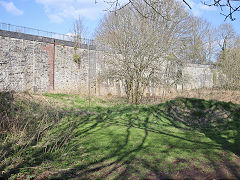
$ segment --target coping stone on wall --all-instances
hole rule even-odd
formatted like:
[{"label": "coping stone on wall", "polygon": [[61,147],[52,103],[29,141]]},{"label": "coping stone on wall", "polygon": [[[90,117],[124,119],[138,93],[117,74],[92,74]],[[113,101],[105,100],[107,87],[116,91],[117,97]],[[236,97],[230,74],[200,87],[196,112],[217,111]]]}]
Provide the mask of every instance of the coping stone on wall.
[{"label": "coping stone on wall", "polygon": [[[33,35],[21,33],[19,32],[14,32],[10,31],[0,30],[0,36],[14,38],[18,39],[22,39],[31,41],[35,41],[49,43],[54,43],[59,45],[63,45],[67,46],[74,47],[74,42],[70,41],[62,40],[46,37]],[[88,49],[88,48],[91,50],[96,50],[96,46],[92,45],[89,45],[89,47],[88,46],[87,44],[81,44],[80,48],[83,49]]]}]

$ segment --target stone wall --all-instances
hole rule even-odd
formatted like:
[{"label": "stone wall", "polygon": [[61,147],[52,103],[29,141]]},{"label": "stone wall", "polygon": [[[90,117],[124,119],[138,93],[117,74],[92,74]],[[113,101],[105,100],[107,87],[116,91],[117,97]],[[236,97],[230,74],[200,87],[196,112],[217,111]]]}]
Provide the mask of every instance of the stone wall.
[{"label": "stone wall", "polygon": [[[87,94],[88,90],[88,77],[92,85],[95,74],[95,64],[96,58],[95,56],[96,52],[93,46],[81,45],[81,49],[78,49],[76,53],[80,55],[80,63],[78,64],[73,61],[74,51],[74,43],[69,41],[56,40],[51,38],[41,37],[19,33],[0,30],[0,90],[4,90],[8,91],[12,90],[19,91],[48,92],[52,91],[57,92],[78,93]],[[95,94],[95,86],[91,86],[91,92]],[[90,77],[88,75],[89,69],[88,63],[90,62]]]},{"label": "stone wall", "polygon": [[51,48],[51,44],[43,42],[31,41],[9,37],[0,36],[0,90],[31,91],[48,91],[51,89],[50,82],[50,64],[51,58],[50,60],[48,48]]},{"label": "stone wall", "polygon": [[[150,85],[146,90],[145,93],[145,96],[161,96],[165,93],[170,92],[180,92],[183,90],[197,89],[204,88],[212,88],[214,85],[213,75],[215,70],[211,65],[193,64],[185,64],[187,65],[183,67],[182,72],[182,82],[177,82],[179,83],[174,84],[168,89],[162,85],[153,85],[151,82]],[[110,94],[114,96],[124,96],[125,94],[123,83],[120,81],[118,82],[109,80],[97,85],[97,89],[98,95],[103,96]]]},{"label": "stone wall", "polygon": [[212,88],[214,84],[213,83],[213,67],[210,65],[192,64],[188,64],[183,70],[183,75],[187,77],[186,83],[184,85],[184,89],[188,89],[186,90],[193,89],[197,89],[205,87],[206,88]]},{"label": "stone wall", "polygon": [[[98,82],[97,74],[100,69],[99,62],[104,56],[103,51],[97,51],[95,47],[84,44],[78,49],[76,51],[80,58],[80,63],[73,62],[73,57],[75,52],[74,47],[74,43],[70,41],[66,41],[14,32],[4,31],[0,30],[0,91],[7,91],[11,90],[20,91],[47,92],[53,92],[76,93],[87,95],[90,89],[91,95],[104,96],[111,94],[117,96],[124,96],[124,88],[121,82],[108,81],[103,83]],[[213,74],[211,66],[207,65],[192,64],[188,64],[182,71],[183,76],[188,80],[181,84],[177,84],[174,90],[189,89],[193,89],[205,87],[209,88],[213,87]],[[149,87],[146,93],[153,95],[159,96],[163,93],[164,89],[163,87]],[[87,87],[89,83],[91,87]]]}]

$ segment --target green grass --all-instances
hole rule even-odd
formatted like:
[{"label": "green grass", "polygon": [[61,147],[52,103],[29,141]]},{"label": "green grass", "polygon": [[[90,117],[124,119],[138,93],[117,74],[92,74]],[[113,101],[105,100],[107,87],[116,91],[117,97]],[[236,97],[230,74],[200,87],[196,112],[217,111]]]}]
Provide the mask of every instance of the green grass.
[{"label": "green grass", "polygon": [[[52,118],[56,121],[49,129],[42,134],[39,141],[24,146],[13,144],[2,137],[2,142],[5,140],[1,148],[7,149],[9,155],[5,157],[0,165],[0,171],[2,171],[2,177],[13,179],[22,176],[29,179],[40,176],[44,179],[47,177],[64,179],[66,178],[89,179],[142,179],[147,178],[151,179],[168,178],[194,178],[198,176],[202,178],[239,178],[240,164],[239,165],[240,147],[240,105],[231,103],[212,101],[207,101],[200,99],[179,98],[159,105],[131,105],[124,103],[124,100],[112,101],[103,100],[98,98],[92,98],[91,105],[89,109],[87,99],[81,99],[77,95],[55,94],[44,94],[48,99],[54,101],[62,102],[62,105],[58,107],[57,111]],[[219,173],[221,164],[229,173]],[[29,106],[24,105],[23,109]],[[41,110],[40,104],[38,110]]]}]

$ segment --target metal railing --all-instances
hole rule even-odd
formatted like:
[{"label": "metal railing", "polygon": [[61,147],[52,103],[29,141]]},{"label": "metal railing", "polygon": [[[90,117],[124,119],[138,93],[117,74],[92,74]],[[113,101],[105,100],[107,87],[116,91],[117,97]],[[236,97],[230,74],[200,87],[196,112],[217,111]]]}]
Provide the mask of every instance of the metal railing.
[{"label": "metal railing", "polygon": [[[75,42],[75,38],[74,35],[69,35],[52,32],[48,32],[48,31],[31,28],[22,26],[18,26],[1,22],[0,23],[0,30],[2,30],[21,33],[32,35],[45,37],[50,38],[67,41]],[[83,38],[81,38],[81,43],[83,44],[94,45],[94,40]]]}]

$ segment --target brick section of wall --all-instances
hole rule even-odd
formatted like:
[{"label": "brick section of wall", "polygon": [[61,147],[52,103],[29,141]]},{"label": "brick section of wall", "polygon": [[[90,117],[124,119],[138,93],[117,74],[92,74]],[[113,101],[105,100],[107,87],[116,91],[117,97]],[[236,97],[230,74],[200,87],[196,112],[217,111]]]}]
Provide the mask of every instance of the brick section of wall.
[{"label": "brick section of wall", "polygon": [[41,48],[49,53],[49,60],[48,58],[49,68],[48,72],[49,76],[49,86],[48,91],[53,91],[54,89],[54,67],[55,51],[55,44],[49,44],[51,45],[44,46]]}]

